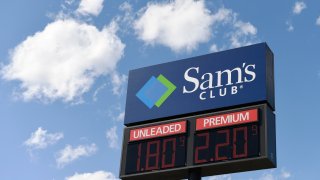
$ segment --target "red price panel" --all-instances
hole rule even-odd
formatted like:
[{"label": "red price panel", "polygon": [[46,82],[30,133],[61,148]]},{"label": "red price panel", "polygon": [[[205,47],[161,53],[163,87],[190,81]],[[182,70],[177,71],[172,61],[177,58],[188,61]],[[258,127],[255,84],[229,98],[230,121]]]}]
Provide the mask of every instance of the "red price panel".
[{"label": "red price panel", "polygon": [[139,142],[136,142],[128,144],[127,154],[126,158],[128,163],[126,165],[126,174],[136,173],[155,170],[165,169],[184,166],[186,161],[186,135],[180,135],[178,136],[174,136],[156,139]]},{"label": "red price panel", "polygon": [[243,111],[230,114],[226,114],[209,117],[201,118],[197,119],[197,129],[202,131],[198,131],[195,135],[194,146],[194,164],[208,163],[224,161],[229,161],[231,160],[259,156],[260,150],[260,144],[259,140],[260,138],[258,116],[258,109]]},{"label": "red price panel", "polygon": [[234,127],[223,128],[206,131],[195,134],[194,153],[194,163],[196,164],[213,162],[226,161],[243,158],[254,157],[259,156],[260,151],[258,123],[251,124]]},{"label": "red price panel", "polygon": [[186,163],[186,121],[180,121],[172,123],[144,127],[130,130],[130,141],[127,146],[126,165],[125,170],[126,174],[130,174],[172,168],[184,166]]}]

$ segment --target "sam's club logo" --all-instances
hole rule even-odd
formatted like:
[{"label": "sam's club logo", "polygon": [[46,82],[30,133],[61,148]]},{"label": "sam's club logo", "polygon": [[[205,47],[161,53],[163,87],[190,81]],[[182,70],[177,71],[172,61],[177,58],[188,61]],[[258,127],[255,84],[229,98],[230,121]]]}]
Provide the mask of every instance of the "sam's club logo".
[{"label": "sam's club logo", "polygon": [[153,76],[146,82],[144,86],[140,89],[136,95],[150,110],[155,104],[159,108],[174,91],[177,87],[172,83],[165,77],[161,74],[157,77],[157,78]]}]

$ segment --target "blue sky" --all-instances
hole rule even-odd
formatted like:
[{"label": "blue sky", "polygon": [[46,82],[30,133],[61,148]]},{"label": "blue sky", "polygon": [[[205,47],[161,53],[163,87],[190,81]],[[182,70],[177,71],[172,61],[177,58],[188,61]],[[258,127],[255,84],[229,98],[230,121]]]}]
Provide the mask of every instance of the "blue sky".
[{"label": "blue sky", "polygon": [[211,180],[252,179],[268,180],[283,179],[314,179],[318,177],[320,155],[319,130],[320,124],[316,113],[320,110],[319,102],[320,78],[319,44],[320,34],[320,2],[315,0],[293,1],[225,1],[221,0],[207,1],[178,0],[166,1],[156,1],[64,0],[57,1],[41,0],[20,1],[16,0],[0,1],[0,115],[0,143],[0,173],[1,179],[59,180],[102,179],[117,179],[119,172],[127,78],[129,70],[242,46],[266,41],[275,54],[275,66],[278,168],[271,170],[263,170],[206,178]]}]

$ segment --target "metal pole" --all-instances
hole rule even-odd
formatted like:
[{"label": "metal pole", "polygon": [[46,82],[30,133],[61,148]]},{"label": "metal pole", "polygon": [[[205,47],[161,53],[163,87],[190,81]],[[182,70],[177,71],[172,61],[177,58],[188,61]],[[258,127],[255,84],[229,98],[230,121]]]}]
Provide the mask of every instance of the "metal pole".
[{"label": "metal pole", "polygon": [[188,176],[188,180],[201,180],[201,173],[200,169],[191,169],[189,172]]}]

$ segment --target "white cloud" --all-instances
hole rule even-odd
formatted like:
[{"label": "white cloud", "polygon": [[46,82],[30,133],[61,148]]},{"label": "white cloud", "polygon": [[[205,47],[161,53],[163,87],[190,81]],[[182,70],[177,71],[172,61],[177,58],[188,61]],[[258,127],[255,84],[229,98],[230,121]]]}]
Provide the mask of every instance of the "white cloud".
[{"label": "white cloud", "polygon": [[292,32],[294,29],[293,25],[289,25],[287,30],[290,32]]},{"label": "white cloud", "polygon": [[113,105],[107,110],[107,114],[108,118],[114,120],[112,121],[121,122],[124,120],[125,113],[122,107],[121,103],[118,103]]},{"label": "white cloud", "polygon": [[232,176],[230,175],[219,175],[217,176],[213,176],[208,178],[207,180],[232,180]]},{"label": "white cloud", "polygon": [[125,112],[120,112],[116,118],[114,118],[118,121],[123,121],[124,120]]},{"label": "white cloud", "polygon": [[244,35],[255,35],[257,32],[257,30],[251,23],[247,22],[245,23],[241,21],[237,21],[239,22],[236,22],[234,26],[239,29],[240,33]]},{"label": "white cloud", "polygon": [[205,2],[202,0],[197,1],[191,0],[175,0],[164,3],[148,3],[147,7],[143,8],[140,12],[140,16],[134,23],[134,27],[139,39],[143,40],[145,43],[150,45],[159,44],[166,46],[177,52],[184,50],[189,51],[195,50],[200,43],[207,42],[211,36],[211,26],[214,22],[214,18],[205,6]]},{"label": "white cloud", "polygon": [[[176,0],[163,3],[150,3],[140,11],[140,15],[138,19],[134,21],[134,28],[139,39],[143,40],[146,44],[151,45],[160,44],[169,47],[175,52],[186,51],[191,51],[196,49],[200,43],[208,42],[211,38],[216,38],[216,35],[220,29],[217,29],[221,26],[226,28],[221,29],[224,34],[218,37],[224,38],[228,37],[232,48],[251,44],[257,41],[256,40],[257,29],[253,24],[238,19],[238,14],[229,9],[222,7],[215,12],[211,12],[207,9],[203,0],[198,1],[190,0]],[[210,47],[210,52],[215,52],[224,49],[218,47],[217,43],[214,42]],[[223,45],[224,48],[227,45]]]},{"label": "white cloud", "polygon": [[287,179],[291,177],[291,173],[288,171],[284,169],[281,170],[280,178],[285,179]]},{"label": "white cloud", "polygon": [[209,50],[211,52],[218,52],[219,50],[217,45],[216,44],[212,44]]},{"label": "white cloud", "polygon": [[[112,87],[111,89],[113,94],[119,96],[123,94],[125,90],[125,86],[127,81],[127,76],[123,74],[120,74],[116,71],[114,71],[110,76],[110,83],[109,83]],[[100,92],[101,91],[107,87],[107,83],[104,83],[95,90],[93,96],[93,101],[95,101],[95,103],[98,99],[98,95]]]},{"label": "white cloud", "polygon": [[132,10],[132,6],[129,2],[125,1],[127,2],[122,3],[119,7],[120,10],[126,12],[131,12]]},{"label": "white cloud", "polygon": [[[217,43],[213,42],[209,49],[210,52],[215,52],[223,50],[227,48],[232,48],[249,45],[255,43],[257,40],[256,36],[258,31],[256,27],[252,24],[249,22],[245,22],[241,20],[238,18],[238,14],[229,9],[222,7],[216,12],[218,13],[213,14],[214,20],[213,30],[214,29],[215,29],[214,34],[214,38],[218,37],[222,39],[227,38],[229,39],[227,40],[221,40],[224,42],[229,41],[229,44],[225,43],[219,47]],[[219,29],[220,25],[222,27]],[[220,35],[215,35],[218,34]]]},{"label": "white cloud", "polygon": [[250,22],[246,22],[246,23],[239,20],[234,23],[234,26],[235,30],[232,34],[230,38],[231,43],[231,47],[238,47],[252,44],[253,43],[253,39],[257,33],[257,31],[256,27],[251,24]]},{"label": "white cloud", "polygon": [[80,145],[74,148],[70,145],[68,145],[63,149],[59,151],[57,155],[56,162],[58,167],[61,168],[70,163],[81,157],[87,157],[92,155],[97,151],[97,147],[94,143],[90,145]]},{"label": "white cloud", "polygon": [[294,6],[293,9],[293,13],[296,14],[300,14],[303,10],[307,8],[306,4],[305,3],[301,1],[297,1]]},{"label": "white cloud", "polygon": [[316,21],[316,25],[320,26],[320,16],[319,16]]},{"label": "white cloud", "polygon": [[222,24],[226,23],[231,21],[234,16],[235,18],[235,14],[231,11],[233,10],[228,9],[221,7],[223,8],[218,9],[218,11],[214,14],[212,14],[212,16],[214,23],[217,23],[222,22]]},{"label": "white cloud", "polygon": [[121,95],[123,93],[125,84],[126,84],[127,80],[127,76],[123,74],[121,75],[116,72],[114,72],[111,76],[111,82],[113,87],[112,90],[113,94],[117,95]]},{"label": "white cloud", "polygon": [[28,38],[21,43],[12,51],[10,64],[4,67],[1,72],[3,78],[7,80],[17,80],[21,82],[20,86],[22,93],[21,97],[26,100],[38,99],[42,101],[52,101],[60,99],[66,102],[72,102],[81,101],[81,97],[85,92],[89,91],[96,78],[103,75],[113,75],[117,63],[123,55],[125,45],[121,41],[116,35],[117,27],[116,23],[111,23],[108,27],[104,27],[101,31],[94,26],[71,19],[55,20],[46,26],[43,31],[38,32]]},{"label": "white cloud", "polygon": [[120,24],[122,28],[119,30],[123,33],[130,34],[132,30],[133,29],[129,29],[133,26],[134,19],[136,15],[133,12],[133,8],[131,4],[128,2],[126,1],[120,5],[119,8],[119,10],[124,14],[115,17],[116,21]]},{"label": "white cloud", "polygon": [[72,5],[73,4],[75,0],[65,0],[65,3],[69,5]]},{"label": "white cloud", "polygon": [[72,176],[64,178],[67,180],[118,180],[113,173],[104,171],[95,171],[97,172],[90,173],[86,173],[80,174],[76,173]]},{"label": "white cloud", "polygon": [[276,180],[275,176],[271,173],[265,173],[258,179],[261,180]]},{"label": "white cloud", "polygon": [[276,171],[272,170],[269,171],[262,174],[262,176],[258,179],[261,180],[282,180],[289,179],[291,177],[291,173],[288,171],[284,169],[282,169],[279,175]]},{"label": "white cloud", "polygon": [[286,23],[287,27],[287,31],[291,32],[294,31],[294,27],[291,22],[287,21]]},{"label": "white cloud", "polygon": [[48,133],[47,130],[43,129],[41,128],[43,127],[39,127],[35,132],[31,133],[31,135],[29,139],[27,139],[24,143],[24,145],[31,149],[44,149],[50,145],[52,145],[56,143],[61,139],[64,137],[63,133]]},{"label": "white cloud", "polygon": [[119,138],[117,134],[117,127],[115,126],[111,128],[106,131],[106,137],[108,144],[109,147],[113,149],[118,149],[119,147],[119,143],[118,145]]},{"label": "white cloud", "polygon": [[98,101],[98,95],[100,92],[101,91],[108,86],[107,85],[106,83],[104,84],[103,84],[97,88],[94,92],[93,96],[93,100],[94,102]]},{"label": "white cloud", "polygon": [[104,0],[81,0],[81,1],[77,10],[76,11],[81,14],[84,15],[91,15],[98,16],[102,10],[103,8],[103,4]]}]

